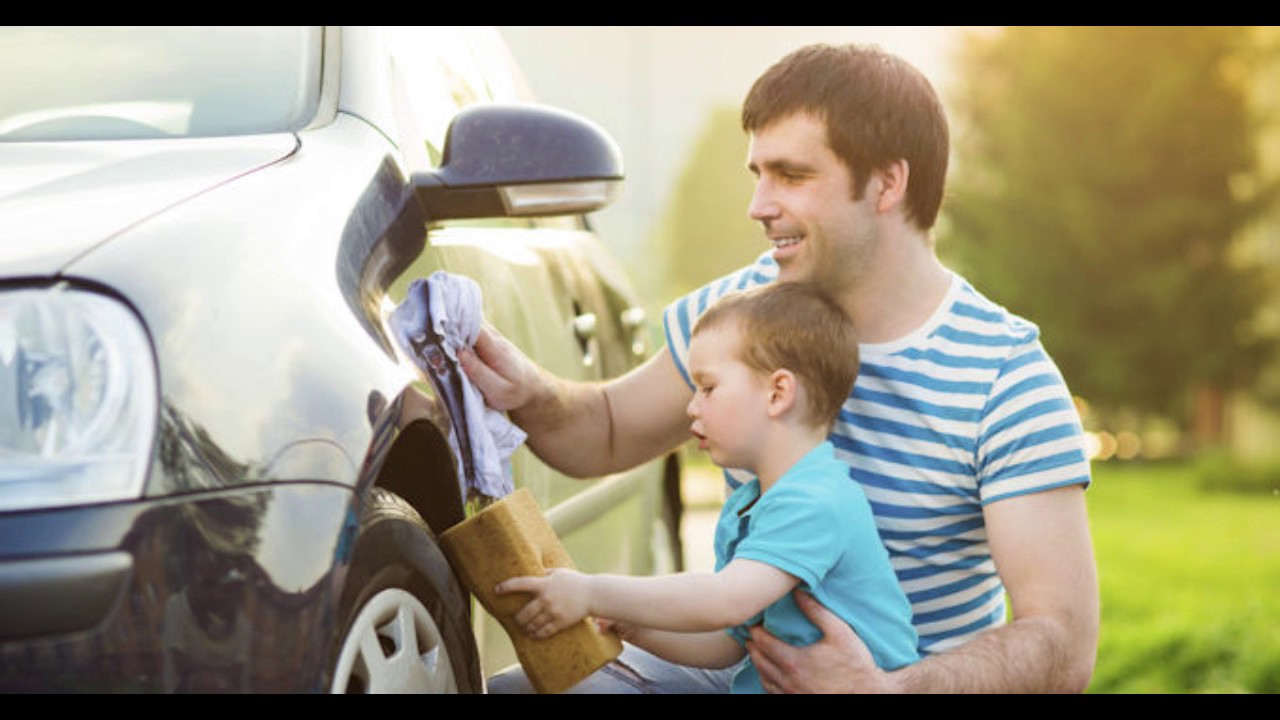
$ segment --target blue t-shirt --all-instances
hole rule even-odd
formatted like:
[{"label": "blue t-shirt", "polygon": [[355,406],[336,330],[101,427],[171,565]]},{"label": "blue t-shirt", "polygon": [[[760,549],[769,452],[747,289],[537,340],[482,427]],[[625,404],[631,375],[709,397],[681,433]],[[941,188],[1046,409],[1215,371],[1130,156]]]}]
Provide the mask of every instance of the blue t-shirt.
[{"label": "blue t-shirt", "polygon": [[[878,666],[888,670],[917,661],[917,636],[912,622],[911,607],[896,578],[887,553],[879,537],[871,510],[860,486],[849,478],[847,466],[836,458],[831,442],[823,442],[805,455],[761,495],[759,481],[753,478],[732,493],[722,508],[715,535],[716,571],[735,559],[748,559],[771,565],[798,578],[801,587],[848,623],[868,646]],[[735,639],[745,643],[750,627],[761,622],[771,633],[792,645],[805,646],[821,638],[821,631],[806,618],[789,593],[744,624],[727,630]],[[764,692],[754,667],[748,660],[735,675],[731,688],[734,693]]]},{"label": "blue t-shirt", "polygon": [[[1041,344],[1037,327],[990,301],[957,274],[936,313],[909,335],[887,343],[860,345],[860,374],[830,434],[837,458],[848,465],[852,476],[863,488],[900,581],[911,602],[922,655],[946,650],[1006,621],[1005,594],[988,544],[983,512],[985,504],[1066,485],[1089,485],[1091,472],[1078,412],[1060,372]],[[778,267],[767,252],[752,265],[724,277],[670,304],[663,315],[668,348],[680,372],[687,378],[687,356],[691,327],[704,310],[725,293],[776,281]],[[746,473],[728,472],[728,487],[736,487],[750,478]]]}]

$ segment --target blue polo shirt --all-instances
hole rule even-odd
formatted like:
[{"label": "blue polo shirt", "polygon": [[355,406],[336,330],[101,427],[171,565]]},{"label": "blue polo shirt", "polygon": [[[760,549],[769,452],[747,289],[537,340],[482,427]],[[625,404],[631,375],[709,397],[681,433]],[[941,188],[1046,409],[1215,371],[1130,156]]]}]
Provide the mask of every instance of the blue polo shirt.
[{"label": "blue polo shirt", "polygon": [[[877,530],[872,511],[860,485],[849,477],[849,466],[837,459],[831,441],[817,445],[790,469],[763,495],[755,477],[735,490],[723,505],[715,535],[716,571],[738,557],[771,565],[798,578],[801,587],[850,625],[867,645],[879,667],[892,670],[919,659],[911,607],[898,581]],[[743,624],[726,631],[744,644],[750,627],[762,622],[771,633],[792,645],[805,646],[821,638],[821,631],[804,616],[789,593]],[[731,690],[736,693],[764,692],[754,666],[748,661],[734,677]]]}]

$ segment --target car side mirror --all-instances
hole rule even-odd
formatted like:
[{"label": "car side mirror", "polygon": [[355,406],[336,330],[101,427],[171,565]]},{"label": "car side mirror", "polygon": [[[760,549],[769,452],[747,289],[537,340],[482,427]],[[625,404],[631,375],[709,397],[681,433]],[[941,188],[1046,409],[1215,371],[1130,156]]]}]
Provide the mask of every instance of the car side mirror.
[{"label": "car side mirror", "polygon": [[413,173],[412,183],[430,221],[469,218],[579,214],[607,206],[624,177],[620,150],[606,132],[592,122],[568,112],[530,104],[481,104],[468,107],[457,114],[448,128],[441,165],[437,170]]}]

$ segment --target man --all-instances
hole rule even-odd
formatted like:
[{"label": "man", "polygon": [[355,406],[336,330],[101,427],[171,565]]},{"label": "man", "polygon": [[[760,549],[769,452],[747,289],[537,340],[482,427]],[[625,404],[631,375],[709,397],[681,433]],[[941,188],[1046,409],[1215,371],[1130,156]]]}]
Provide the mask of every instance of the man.
[{"label": "man", "polygon": [[[746,645],[766,690],[777,692],[1080,692],[1092,676],[1098,627],[1097,583],[1083,492],[1091,478],[1078,417],[1064,381],[1040,344],[1036,327],[992,303],[937,260],[931,234],[943,194],[950,139],[944,113],[932,87],[914,67],[875,48],[810,46],[786,56],[757,80],[743,105],[743,127],[750,135],[748,167],[758,179],[749,210],[773,247],[755,263],[671,304],[664,317],[668,344],[642,367],[606,384],[571,384],[541,371],[500,336],[487,331],[461,364],[489,401],[527,431],[531,450],[566,474],[584,477],[619,471],[668,452],[689,437],[687,351],[691,323],[718,296],[733,289],[776,281],[809,280],[828,290],[852,319],[861,337],[862,372],[830,438],[873,504],[878,528],[913,607],[923,660],[890,673],[877,668],[861,639],[801,590],[795,599],[825,635],[807,648],[790,647],[757,627]],[[634,651],[583,684],[584,691],[721,691],[728,679],[672,666]],[[512,688],[510,675],[490,684],[495,691]],[[1006,622],[1005,592],[1012,610]]]}]

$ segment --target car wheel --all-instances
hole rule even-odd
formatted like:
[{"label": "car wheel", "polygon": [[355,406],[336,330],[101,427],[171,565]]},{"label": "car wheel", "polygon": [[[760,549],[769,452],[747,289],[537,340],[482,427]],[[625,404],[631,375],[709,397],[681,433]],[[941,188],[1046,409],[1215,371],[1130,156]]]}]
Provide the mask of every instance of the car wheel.
[{"label": "car wheel", "polygon": [[483,690],[478,655],[470,626],[469,596],[459,585],[435,540],[435,536],[419,514],[399,496],[380,488],[373,488],[364,511],[347,580],[340,605],[344,628],[335,652],[330,692],[357,694],[426,693],[471,693]]}]

